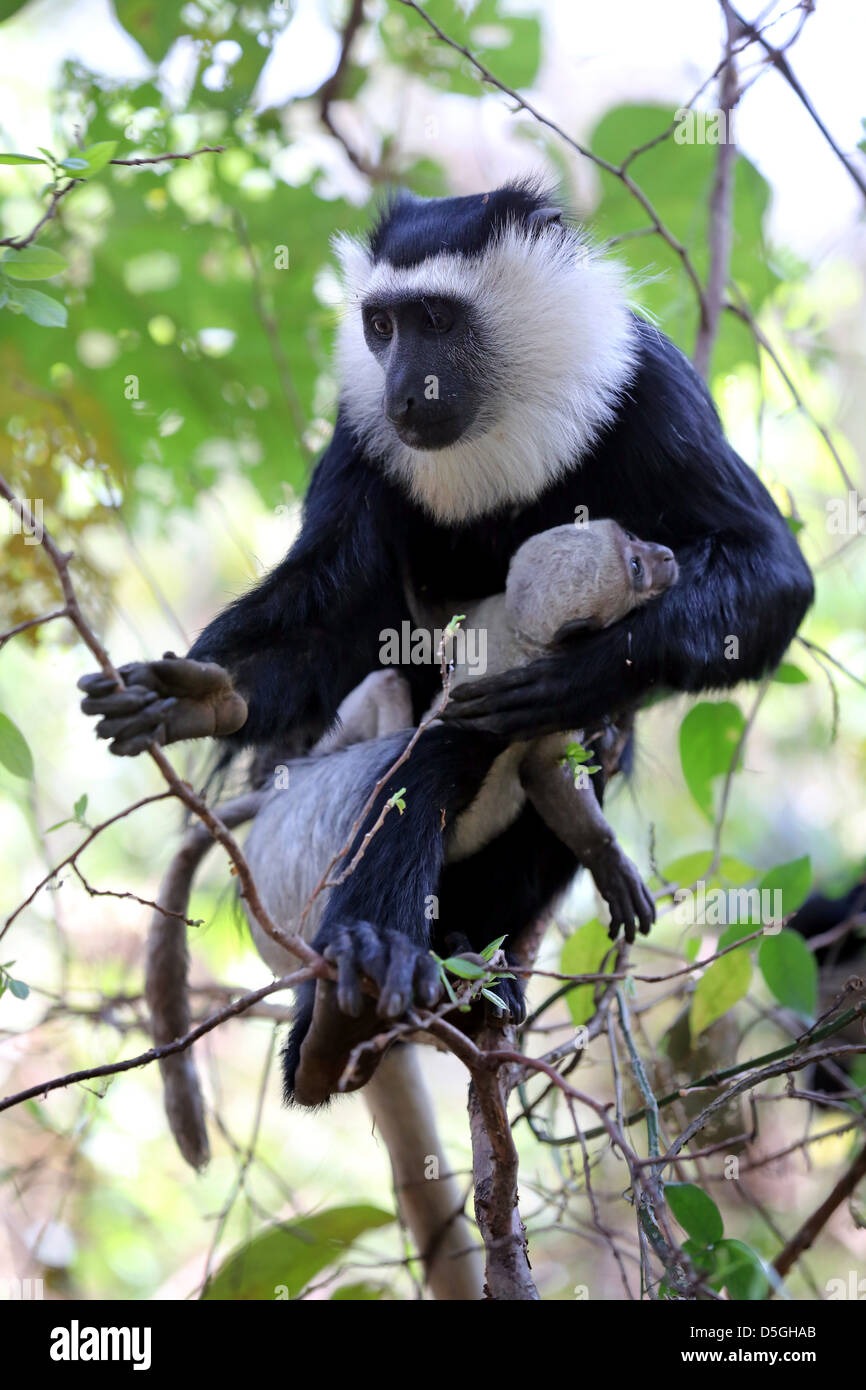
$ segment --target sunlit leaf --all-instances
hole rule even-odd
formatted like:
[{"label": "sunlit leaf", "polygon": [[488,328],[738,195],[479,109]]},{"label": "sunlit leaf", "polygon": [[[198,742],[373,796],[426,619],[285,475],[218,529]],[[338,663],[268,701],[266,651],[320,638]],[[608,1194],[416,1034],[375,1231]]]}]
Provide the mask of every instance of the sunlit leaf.
[{"label": "sunlit leaf", "polygon": [[818,989],[818,970],[815,956],[798,932],[786,929],[777,934],[766,936],[761,943],[758,958],[760,969],[768,986],[779,1002],[801,1014],[811,1017],[816,1013]]},{"label": "sunlit leaf", "polygon": [[699,1187],[691,1183],[668,1183],[665,1188],[665,1197],[676,1219],[691,1237],[705,1246],[714,1244],[722,1238],[724,1229],[721,1213],[712,1198]]},{"label": "sunlit leaf", "polygon": [[[601,972],[603,959],[612,948],[606,926],[597,919],[593,919],[574,932],[564,945],[560,957],[560,972],[570,975],[594,974]],[[567,994],[566,1000],[573,1023],[578,1026],[586,1022],[593,1015],[595,986],[590,983],[577,986]],[[613,969],[612,958],[605,967],[606,972]]]},{"label": "sunlit leaf", "polygon": [[32,754],[24,736],[8,716],[0,713],[0,763],[10,772],[17,777],[27,780],[32,778],[34,770]]},{"label": "sunlit leaf", "polygon": [[66,306],[42,292],[16,286],[14,289],[10,288],[8,302],[9,306],[17,309],[35,323],[44,326],[65,327],[67,322],[67,311]]},{"label": "sunlit leaf", "polygon": [[18,250],[8,250],[0,263],[0,270],[14,280],[29,280],[49,278],[58,274],[67,268],[68,262],[62,255],[47,246],[34,245]]},{"label": "sunlit leaf", "polygon": [[310,1280],[343,1254],[358,1236],[393,1222],[393,1215],[371,1206],[355,1205],[334,1208],[316,1213],[302,1220],[269,1228],[232,1253],[207,1286],[203,1297],[209,1300],[249,1301],[254,1300],[273,1300],[278,1289],[286,1288],[288,1297],[296,1297]]},{"label": "sunlit leaf", "polygon": [[752,963],[747,947],[733,951],[709,965],[696,985],[690,1007],[690,1027],[694,1039],[714,1021],[722,1016],[743,997],[749,987],[752,973]]},{"label": "sunlit leaf", "polygon": [[715,703],[704,701],[692,708],[681,722],[679,736],[679,751],[685,781],[696,802],[709,820],[713,819],[713,782],[715,778],[728,772],[744,727],[744,717],[737,705],[729,701]]}]

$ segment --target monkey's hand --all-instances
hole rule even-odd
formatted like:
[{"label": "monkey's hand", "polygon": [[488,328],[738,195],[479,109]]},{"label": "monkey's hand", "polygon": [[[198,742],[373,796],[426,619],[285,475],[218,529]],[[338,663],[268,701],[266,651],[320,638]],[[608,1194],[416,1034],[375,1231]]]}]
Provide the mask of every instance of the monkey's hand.
[{"label": "monkey's hand", "polygon": [[651,684],[641,676],[630,658],[628,618],[602,631],[579,636],[563,633],[563,643],[529,664],[493,676],[467,681],[456,687],[442,714],[443,720],[510,739],[526,739],[563,730],[592,727],[599,719],[636,702]]},{"label": "monkey's hand", "polygon": [[624,931],[625,939],[630,943],[634,942],[637,928],[643,934],[648,934],[655,919],[655,904],[637,868],[616,843],[613,842],[602,849],[582,856],[601,895],[607,904],[610,912],[609,938],[615,940],[621,927]]},{"label": "monkey's hand", "polygon": [[242,696],[233,689],[230,674],[218,665],[178,657],[168,651],[162,660],[129,664],[118,669],[125,688],[118,690],[111,679],[100,672],[83,676],[77,683],[86,696],[81,705],[83,713],[101,718],[96,730],[98,737],[112,740],[109,752],[119,756],[140,754],[151,742],[162,745],[190,738],[227,735],[240,729],[247,718],[247,705]]}]

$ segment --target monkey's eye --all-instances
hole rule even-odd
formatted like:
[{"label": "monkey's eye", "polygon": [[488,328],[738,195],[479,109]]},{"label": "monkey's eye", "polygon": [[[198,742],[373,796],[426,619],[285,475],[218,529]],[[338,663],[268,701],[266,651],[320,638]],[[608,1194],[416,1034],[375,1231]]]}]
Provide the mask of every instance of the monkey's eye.
[{"label": "monkey's eye", "polygon": [[643,571],[643,567],[641,559],[635,555],[631,560],[630,563],[631,570],[634,576],[639,579],[642,575]]},{"label": "monkey's eye", "polygon": [[369,323],[372,330],[376,335],[385,338],[391,337],[393,332],[393,324],[390,315],[383,311],[377,311],[372,314],[369,319]]}]

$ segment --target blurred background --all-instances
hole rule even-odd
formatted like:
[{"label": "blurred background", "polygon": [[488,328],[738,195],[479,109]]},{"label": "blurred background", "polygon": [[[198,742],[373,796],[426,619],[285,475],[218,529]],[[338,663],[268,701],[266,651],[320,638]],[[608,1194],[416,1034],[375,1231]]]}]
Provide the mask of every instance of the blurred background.
[{"label": "blurred background", "polygon": [[[38,238],[67,264],[35,287],[60,307],[0,294],[0,469],[20,497],[41,500],[46,526],[70,550],[81,600],[116,663],[184,648],[217,610],[273,565],[291,544],[310,468],[333,428],[336,388],[329,357],[340,297],[330,236],[365,228],[384,189],[398,183],[424,194],[479,191],[523,173],[553,178],[596,238],[632,269],[635,302],[691,356],[699,317],[684,265],[630,191],[490,84],[414,10],[395,1],[156,4],[133,0],[34,0],[0,6],[0,147],[47,162],[0,165],[0,236],[26,236],[47,207],[53,158],[83,177]],[[806,861],[803,884],[844,892],[866,859],[866,508],[857,520],[866,433],[863,194],[845,160],[864,177],[862,64],[866,10],[854,0],[748,11],[789,60],[845,161],[759,43],[739,53],[731,283],[757,325],[723,313],[708,376],[729,436],[791,519],[817,580],[817,599],[802,632],[817,650],[794,646],[781,677],[764,690],[730,794],[722,837],[732,882],[753,882],[776,866]],[[0,1130],[0,1276],[40,1276],[55,1295],[88,1298],[188,1298],[232,1250],[277,1219],[360,1204],[393,1212],[387,1157],[358,1096],[316,1114],[288,1113],[279,1104],[278,1024],[266,1010],[213,1031],[198,1045],[215,1157],[194,1177],[170,1142],[155,1067],[56,1093],[3,1114]],[[670,129],[680,108],[716,109],[725,31],[716,0],[538,0],[429,0],[434,23],[571,137],[614,164]],[[9,639],[0,659],[0,838],[4,919],[94,826],[162,787],[149,760],[113,760],[78,710],[75,680],[94,663],[66,623],[50,622]],[[29,988],[0,995],[0,1074],[3,1094],[145,1049],[141,972],[148,910],[133,899],[93,895],[63,867],[5,932],[0,965]],[[712,848],[724,763],[699,753],[701,723],[683,724],[693,701],[657,704],[641,718],[634,775],[611,794],[610,817],[627,850],[645,872]],[[622,1298],[619,1274],[593,1232],[577,1152],[541,1143],[519,1122],[522,1206],[542,1297]],[[722,1195],[718,1163],[703,1172],[725,1214],[725,1228],[769,1259],[795,1212],[818,1202],[851,1146],[851,1133],[827,1138]],[[686,142],[669,136],[637,157],[628,170],[706,280],[709,200],[719,148],[699,119]],[[205,1013],[225,988],[252,987],[270,978],[240,927],[225,859],[215,851],[193,897],[192,977]],[[151,898],[180,833],[180,813],[166,802],[117,821],[87,851],[81,863],[90,887]],[[369,1219],[344,1259],[321,1275],[312,1297],[414,1298],[419,1288],[398,1227]],[[16,531],[3,506],[0,632],[57,607],[57,581],[42,552]],[[787,1035],[769,984],[756,967],[735,1007],[727,1057],[758,1055]],[[464,1072],[453,1056],[425,1056],[453,1164],[470,1178]],[[865,1232],[839,1219],[791,1286],[806,1298],[866,1259]],[[758,1147],[763,1153],[840,1124],[840,1111],[793,1103],[763,1105]],[[690,933],[668,916],[633,955],[641,969],[657,968],[661,951],[711,953],[717,931]],[[655,1054],[689,996],[644,989],[644,1044]],[[581,883],[562,907],[542,960],[555,969],[567,934],[596,915],[590,887]],[[224,151],[138,167],[96,166],[105,141],[124,160],[222,146]],[[577,1084],[608,1094],[609,1062],[591,1049]],[[599,1183],[612,1204],[628,1181],[613,1155],[602,1155]],[[757,691],[740,690],[726,700],[728,728],[752,714]],[[174,764],[200,783],[203,757],[173,752]],[[583,1018],[561,1002],[547,1017],[569,1027]],[[571,956],[569,969],[593,969],[597,961]]]}]

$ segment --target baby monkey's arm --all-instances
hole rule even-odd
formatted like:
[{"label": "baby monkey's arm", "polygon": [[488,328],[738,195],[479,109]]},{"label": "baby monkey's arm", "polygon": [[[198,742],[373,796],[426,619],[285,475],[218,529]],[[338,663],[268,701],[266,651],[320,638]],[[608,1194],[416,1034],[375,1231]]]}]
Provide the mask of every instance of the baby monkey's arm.
[{"label": "baby monkey's arm", "polygon": [[589,870],[610,911],[609,935],[614,941],[621,926],[628,942],[635,941],[636,927],[645,935],[649,932],[655,917],[654,902],[636,867],[619,846],[590,785],[578,787],[569,768],[562,765],[563,735],[552,735],[531,742],[521,764],[520,778],[528,797],[547,826]]}]

